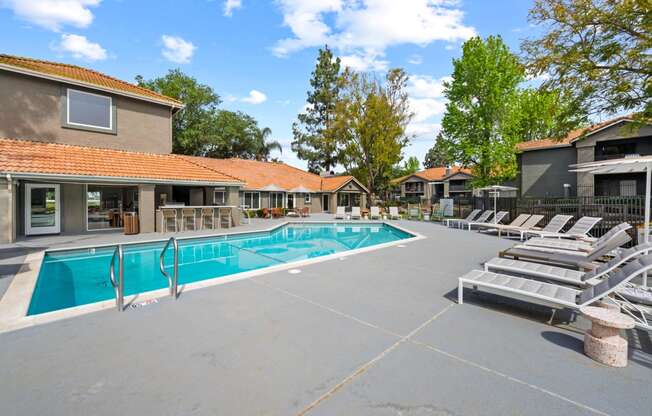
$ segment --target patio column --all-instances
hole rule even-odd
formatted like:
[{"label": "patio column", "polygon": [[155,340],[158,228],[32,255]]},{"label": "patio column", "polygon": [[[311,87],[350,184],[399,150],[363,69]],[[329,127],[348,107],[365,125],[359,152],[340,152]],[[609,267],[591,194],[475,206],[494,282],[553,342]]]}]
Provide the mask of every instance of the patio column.
[{"label": "patio column", "polygon": [[140,231],[142,233],[146,233],[155,232],[155,185],[139,185],[138,188],[139,213]]},{"label": "patio column", "polygon": [[443,186],[443,194],[444,198],[449,198],[450,181],[444,181]]},{"label": "patio column", "polygon": [[7,243],[14,242],[16,237],[16,214],[15,209],[16,187],[11,181],[0,180],[0,243]]}]

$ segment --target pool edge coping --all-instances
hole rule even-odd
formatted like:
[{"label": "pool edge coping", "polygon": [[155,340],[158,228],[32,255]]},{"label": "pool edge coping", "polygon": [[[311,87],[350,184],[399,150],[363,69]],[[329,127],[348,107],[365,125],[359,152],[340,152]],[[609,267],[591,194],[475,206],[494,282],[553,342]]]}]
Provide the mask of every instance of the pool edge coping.
[{"label": "pool edge coping", "polygon": [[[119,244],[102,244],[41,250],[27,255],[19,271],[14,277],[4,296],[0,300],[0,334],[109,309],[116,308],[115,299],[111,299],[33,315],[27,315],[28,310],[44,257],[47,252],[53,252],[115,246]],[[285,263],[219,277],[209,278],[179,286],[179,296],[188,291],[225,284],[277,272],[305,266],[417,241],[428,237],[385,220],[370,221],[357,221],[353,220],[337,221],[320,220],[310,221],[296,221],[288,220],[265,229],[182,237],[177,240],[188,240],[230,235],[250,234],[273,231],[281,227],[294,224],[386,224],[412,236],[408,238],[308,259]],[[133,304],[171,296],[167,287],[124,297],[124,312]],[[170,238],[121,243],[121,245],[149,244],[167,241]],[[33,264],[38,264],[38,267],[29,267]]]}]

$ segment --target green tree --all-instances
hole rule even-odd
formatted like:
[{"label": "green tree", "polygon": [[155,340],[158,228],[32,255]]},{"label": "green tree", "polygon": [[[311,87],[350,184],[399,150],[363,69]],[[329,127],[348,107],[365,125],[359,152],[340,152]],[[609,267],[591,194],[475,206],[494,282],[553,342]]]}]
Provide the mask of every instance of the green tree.
[{"label": "green tree", "polygon": [[588,122],[586,110],[569,92],[558,90],[549,90],[542,87],[537,89],[527,88],[520,91],[516,105],[512,112],[514,119],[512,125],[513,131],[509,133],[516,136],[522,141],[539,140],[549,138],[560,138],[565,136],[568,131]]},{"label": "green tree", "polygon": [[652,6],[649,0],[536,0],[528,18],[532,24],[545,28],[543,36],[537,39],[530,39],[523,42],[522,46],[527,58],[529,69],[536,74],[547,74],[551,77],[545,84],[555,87],[561,87],[573,92],[575,98],[583,102],[591,113],[614,113],[624,110],[644,110],[644,117],[652,117],[652,61],[649,54],[652,49]]},{"label": "green tree", "polygon": [[185,74],[178,69],[172,69],[165,76],[145,81],[142,76],[137,76],[136,80],[138,85],[183,102],[185,106],[175,114],[172,121],[173,153],[193,155],[200,152],[205,143],[211,136],[211,123],[215,112],[221,101],[219,97],[210,86],[199,83],[196,79]]},{"label": "green tree", "polygon": [[391,179],[399,178],[405,176],[410,175],[420,170],[420,163],[417,157],[411,156],[401,164],[397,164],[394,168],[391,177]]},{"label": "green tree", "polygon": [[442,121],[442,135],[447,143],[451,158],[472,169],[477,186],[491,184],[514,177],[516,172],[515,144],[519,141],[519,137],[512,134],[514,118],[512,112],[517,105],[519,97],[518,84],[525,80],[524,69],[516,57],[509,50],[500,37],[491,36],[485,41],[478,37],[470,38],[463,46],[462,58],[452,60],[454,68],[451,81],[444,84],[444,93],[448,101]]},{"label": "green tree", "polygon": [[455,162],[451,155],[452,152],[448,148],[448,143],[440,132],[437,136],[434,143],[433,147],[429,149],[425,157],[424,164],[424,168],[432,168],[437,167],[448,166],[454,164]]},{"label": "green tree", "polygon": [[258,144],[258,148],[254,156],[256,160],[260,160],[269,161],[270,159],[271,152],[275,150],[282,152],[282,146],[278,141],[274,140],[268,140],[272,133],[271,129],[268,127],[264,127],[266,128],[258,129],[257,140]]},{"label": "green tree", "polygon": [[355,73],[347,69],[342,76],[342,92],[336,106],[335,118],[330,134],[337,139],[341,152],[341,162],[350,173],[362,180],[372,193],[378,194],[387,189],[393,168],[402,158],[402,151],[409,141],[405,129],[412,116],[409,110],[405,88],[408,77],[402,69],[391,69],[386,76],[384,82],[371,78],[366,74]]},{"label": "green tree", "polygon": [[337,165],[338,161],[337,143],[333,137],[329,136],[330,128],[334,118],[335,109],[339,93],[338,79],[340,74],[340,58],[334,58],[332,51],[326,45],[324,49],[320,49],[316,65],[310,80],[311,89],[308,93],[306,110],[298,115],[298,119],[293,125],[293,133],[294,139],[291,145],[293,151],[297,153],[298,158],[307,161],[309,171],[317,173],[322,170],[329,171]]},{"label": "green tree", "polygon": [[219,109],[220,99],[211,87],[200,83],[195,79],[176,69],[168,72],[165,76],[146,81],[140,75],[136,79],[139,85],[183,102],[185,107],[173,116],[173,153],[220,158],[237,157],[251,159],[268,160],[273,150],[282,150],[278,141],[268,141],[271,131],[268,127],[260,128],[256,119],[245,113]]}]

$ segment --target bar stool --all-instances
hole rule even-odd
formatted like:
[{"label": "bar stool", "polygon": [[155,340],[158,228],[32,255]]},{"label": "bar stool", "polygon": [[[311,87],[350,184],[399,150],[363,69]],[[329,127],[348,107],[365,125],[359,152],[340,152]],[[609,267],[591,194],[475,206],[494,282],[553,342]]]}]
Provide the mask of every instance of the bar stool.
[{"label": "bar stool", "polygon": [[230,228],[231,226],[231,209],[229,208],[219,208],[219,222],[220,228]]},{"label": "bar stool", "polygon": [[174,232],[178,232],[178,224],[177,213],[175,209],[161,209],[161,232],[169,232],[169,223],[171,219],[174,226]]},{"label": "bar stool", "polygon": [[207,228],[205,223],[209,222],[210,224],[210,229],[214,229],[215,222],[214,219],[214,209],[210,207],[204,207],[202,208],[201,209],[201,215],[200,228],[203,230]]},{"label": "bar stool", "polygon": [[193,229],[194,230],[196,230],[196,213],[194,208],[182,208],[181,211],[182,231],[186,231],[188,227],[188,219],[192,219]]}]

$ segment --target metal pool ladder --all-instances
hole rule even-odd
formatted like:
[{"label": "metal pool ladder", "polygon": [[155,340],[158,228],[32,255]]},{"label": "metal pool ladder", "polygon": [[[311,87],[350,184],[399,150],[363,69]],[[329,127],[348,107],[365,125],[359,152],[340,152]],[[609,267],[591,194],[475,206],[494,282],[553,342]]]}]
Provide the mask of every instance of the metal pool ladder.
[{"label": "metal pool ladder", "polygon": [[[160,270],[163,275],[168,279],[170,294],[176,300],[178,296],[178,243],[175,237],[171,237],[167,242],[163,248],[160,255],[159,262]],[[165,270],[164,261],[165,253],[172,244],[174,257],[173,274],[171,277]]]},{"label": "metal pool ladder", "polygon": [[[110,278],[111,284],[114,289],[116,300],[116,305],[119,311],[124,311],[124,291],[123,254],[123,250],[122,245],[118,245],[114,251],[111,261],[110,266]],[[115,269],[115,265],[116,257],[118,260],[118,265],[119,269],[117,282],[116,280]]]}]

